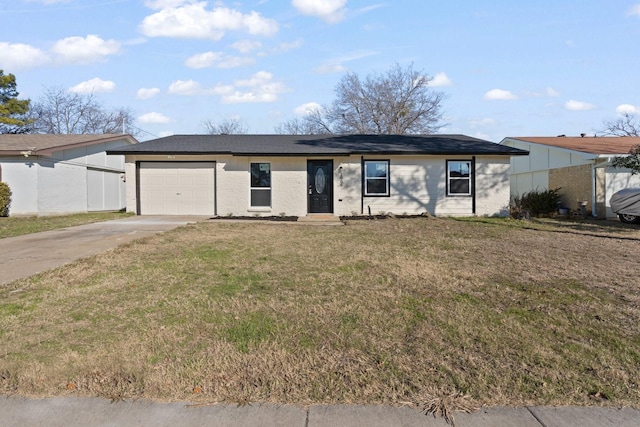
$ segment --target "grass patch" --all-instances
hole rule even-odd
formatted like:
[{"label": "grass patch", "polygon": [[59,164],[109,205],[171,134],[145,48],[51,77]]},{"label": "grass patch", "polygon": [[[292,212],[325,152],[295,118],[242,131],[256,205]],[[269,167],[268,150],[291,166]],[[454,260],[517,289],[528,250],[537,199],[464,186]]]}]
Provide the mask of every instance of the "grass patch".
[{"label": "grass patch", "polygon": [[28,234],[86,224],[124,218],[133,214],[120,212],[96,212],[94,213],[86,213],[66,215],[38,216],[30,216],[24,217],[20,216],[0,217],[0,238],[13,237]]},{"label": "grass patch", "polygon": [[640,291],[636,256],[640,230],[602,221],[590,223],[544,220],[524,223],[512,220],[415,218],[348,222],[345,227],[314,227],[279,224],[204,222],[126,244],[117,249],[0,288],[0,392],[39,396],[73,394],[174,400],[251,402],[400,404],[409,401],[426,407],[450,399],[473,405],[636,405],[640,400],[637,373],[640,369]]}]

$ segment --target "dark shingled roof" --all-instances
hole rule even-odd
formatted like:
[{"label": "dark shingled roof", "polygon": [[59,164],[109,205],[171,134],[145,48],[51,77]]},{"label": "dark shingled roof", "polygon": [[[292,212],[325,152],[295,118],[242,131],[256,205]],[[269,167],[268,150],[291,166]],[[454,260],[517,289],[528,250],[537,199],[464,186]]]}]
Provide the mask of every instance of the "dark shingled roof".
[{"label": "dark shingled roof", "polygon": [[110,154],[228,154],[238,156],[326,156],[367,154],[402,155],[423,154],[436,155],[527,155],[526,151],[463,135],[296,135],[174,135],[106,151]]}]

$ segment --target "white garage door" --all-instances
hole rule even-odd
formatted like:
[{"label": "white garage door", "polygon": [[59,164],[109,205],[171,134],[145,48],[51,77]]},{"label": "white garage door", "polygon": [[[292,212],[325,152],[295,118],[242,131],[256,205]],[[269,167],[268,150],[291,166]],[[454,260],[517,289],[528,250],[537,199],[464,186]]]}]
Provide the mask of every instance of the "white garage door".
[{"label": "white garage door", "polygon": [[145,215],[214,215],[214,193],[215,189],[214,180],[214,162],[141,162],[139,166],[139,213]]}]

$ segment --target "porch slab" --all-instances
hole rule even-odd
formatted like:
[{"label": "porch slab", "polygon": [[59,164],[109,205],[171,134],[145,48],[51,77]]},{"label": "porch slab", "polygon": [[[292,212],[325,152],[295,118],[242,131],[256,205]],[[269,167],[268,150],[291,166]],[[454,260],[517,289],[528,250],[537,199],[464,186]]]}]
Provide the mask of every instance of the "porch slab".
[{"label": "porch slab", "polygon": [[343,225],[343,223],[338,216],[330,214],[308,214],[310,215],[302,216],[298,217],[298,222],[303,222],[324,223],[338,225]]}]

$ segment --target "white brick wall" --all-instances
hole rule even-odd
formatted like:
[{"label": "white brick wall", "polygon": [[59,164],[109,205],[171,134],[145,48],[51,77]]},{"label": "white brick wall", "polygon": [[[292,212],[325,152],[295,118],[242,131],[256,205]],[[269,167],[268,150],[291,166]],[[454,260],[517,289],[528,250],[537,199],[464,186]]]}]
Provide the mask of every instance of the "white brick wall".
[{"label": "white brick wall", "polygon": [[[307,160],[318,158],[294,157],[179,156],[127,156],[127,211],[136,212],[135,161],[216,161],[216,186],[217,216],[285,215],[302,216],[307,215]],[[472,197],[446,197],[446,161],[458,159],[471,160],[471,156],[365,156],[365,160],[382,159],[390,160],[390,197],[361,197],[362,176],[360,156],[333,157],[334,215],[345,215],[360,214],[363,208],[365,215],[371,208],[371,213],[418,214],[425,212],[441,216],[472,215]],[[509,201],[509,157],[491,158],[477,158],[476,163],[476,214],[481,215],[502,215]],[[251,208],[249,168],[252,162],[267,162],[271,164],[272,203],[270,208]]]}]

